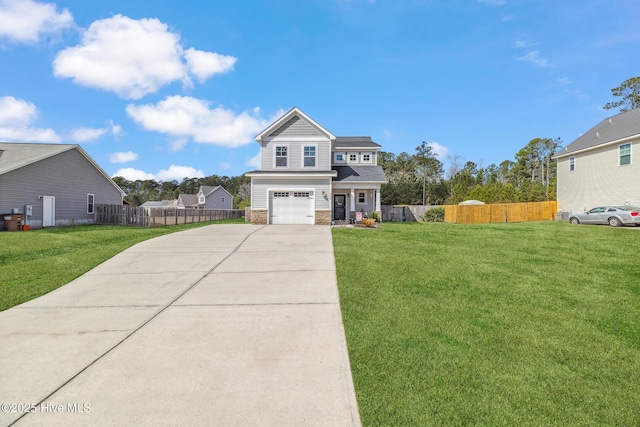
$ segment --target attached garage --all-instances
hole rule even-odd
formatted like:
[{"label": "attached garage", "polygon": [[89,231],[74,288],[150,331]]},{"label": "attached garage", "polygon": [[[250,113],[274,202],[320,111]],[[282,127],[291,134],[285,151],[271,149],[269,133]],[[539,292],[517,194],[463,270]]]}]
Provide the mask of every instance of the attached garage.
[{"label": "attached garage", "polygon": [[314,191],[294,191],[278,190],[269,192],[269,224],[315,224],[315,216]]}]

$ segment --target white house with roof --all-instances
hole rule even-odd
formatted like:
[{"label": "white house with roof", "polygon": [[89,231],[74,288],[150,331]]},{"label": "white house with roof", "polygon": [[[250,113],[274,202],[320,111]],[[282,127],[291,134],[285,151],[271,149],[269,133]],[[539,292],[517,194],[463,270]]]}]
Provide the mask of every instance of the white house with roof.
[{"label": "white house with roof", "polygon": [[635,158],[635,154],[640,153],[640,107],[605,119],[553,156],[557,159],[557,191],[558,209],[564,212],[581,212],[599,205],[625,205],[640,206],[640,187],[637,182],[640,177],[640,158]]},{"label": "white house with roof", "polygon": [[14,209],[25,215],[26,206],[32,207],[32,215],[27,218],[27,224],[32,228],[86,224],[95,223],[95,204],[117,204],[122,205],[125,194],[117,185],[79,145],[71,144],[0,143],[0,214],[12,213]]},{"label": "white house with roof", "polygon": [[300,110],[296,106],[255,137],[260,146],[260,169],[244,174],[251,178],[251,222],[257,224],[329,224],[354,218],[357,212],[369,215],[373,212],[380,214],[380,186],[387,182],[382,168],[377,165],[377,154],[381,147],[369,137],[337,137]]}]

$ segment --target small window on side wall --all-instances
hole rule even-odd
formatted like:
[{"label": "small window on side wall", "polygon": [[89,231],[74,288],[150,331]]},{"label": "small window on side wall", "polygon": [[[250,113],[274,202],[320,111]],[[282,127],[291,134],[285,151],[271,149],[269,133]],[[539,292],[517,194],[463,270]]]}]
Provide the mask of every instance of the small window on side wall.
[{"label": "small window on side wall", "polygon": [[358,192],[358,204],[362,204],[366,203],[366,193],[364,192]]},{"label": "small window on side wall", "polygon": [[631,145],[632,144],[628,143],[619,146],[619,165],[627,165],[631,164]]},{"label": "small window on side wall", "polygon": [[94,194],[87,194],[87,214],[94,214]]},{"label": "small window on side wall", "polygon": [[575,169],[575,157],[570,157],[569,160],[570,171],[574,171]]}]

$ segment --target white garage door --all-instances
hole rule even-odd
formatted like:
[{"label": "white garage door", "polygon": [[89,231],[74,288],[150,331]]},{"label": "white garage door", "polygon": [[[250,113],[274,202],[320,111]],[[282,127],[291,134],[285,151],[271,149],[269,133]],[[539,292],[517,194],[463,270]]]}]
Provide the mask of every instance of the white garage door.
[{"label": "white garage door", "polygon": [[313,191],[274,191],[270,193],[270,213],[269,224],[315,224],[314,209]]}]

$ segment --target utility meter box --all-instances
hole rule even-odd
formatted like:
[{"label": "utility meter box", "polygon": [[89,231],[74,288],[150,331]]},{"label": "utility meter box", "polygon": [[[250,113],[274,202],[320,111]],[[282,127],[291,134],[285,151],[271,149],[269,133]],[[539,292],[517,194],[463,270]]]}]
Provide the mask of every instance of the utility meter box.
[{"label": "utility meter box", "polygon": [[24,214],[27,216],[32,216],[33,214],[33,206],[31,205],[25,205]]}]

